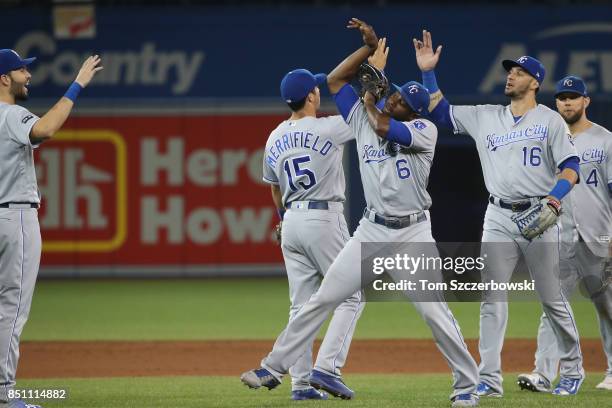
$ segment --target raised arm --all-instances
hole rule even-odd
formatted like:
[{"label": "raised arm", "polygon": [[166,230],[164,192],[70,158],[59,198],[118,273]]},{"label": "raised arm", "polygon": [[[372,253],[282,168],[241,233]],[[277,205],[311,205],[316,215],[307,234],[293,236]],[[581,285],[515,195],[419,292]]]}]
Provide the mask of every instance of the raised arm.
[{"label": "raised arm", "polygon": [[[371,126],[379,137],[385,138],[389,130],[391,117],[387,114],[381,112],[376,105],[376,99],[370,92],[366,92],[363,98],[364,106],[368,116],[368,120]],[[386,46],[386,38],[383,38],[378,41],[378,45],[374,53],[368,59],[368,63],[383,72],[386,65],[389,51],[389,47]]]},{"label": "raised arm", "polygon": [[348,23],[347,28],[352,29],[358,29],[361,33],[364,45],[348,56],[328,74],[327,79],[329,89],[331,94],[335,94],[356,75],[360,64],[366,60],[369,56],[373,54],[377,47],[378,43],[378,39],[374,31],[373,27],[362,21],[356,18],[352,18]]},{"label": "raised arm", "polygon": [[430,113],[430,118],[436,125],[451,129],[453,128],[452,120],[450,114],[450,105],[442,93],[438,86],[434,70],[439,60],[442,50],[442,45],[439,45],[434,52],[431,33],[424,29],[422,40],[413,39],[417,64],[422,73],[422,78],[423,84],[428,90],[430,94],[430,104],[428,109]]},{"label": "raised arm", "polygon": [[68,117],[74,105],[76,98],[81,90],[87,86],[97,72],[104,68],[99,65],[101,61],[97,54],[86,59],[81,68],[75,80],[61,99],[44,115],[35,123],[30,132],[30,140],[35,144],[40,143],[52,137],[62,126]]}]

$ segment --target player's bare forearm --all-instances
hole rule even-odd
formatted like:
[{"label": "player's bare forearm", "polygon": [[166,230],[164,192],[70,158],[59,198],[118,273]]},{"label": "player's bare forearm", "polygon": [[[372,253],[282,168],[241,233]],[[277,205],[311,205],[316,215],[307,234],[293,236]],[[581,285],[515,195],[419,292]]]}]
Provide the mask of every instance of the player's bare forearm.
[{"label": "player's bare forearm", "polygon": [[271,193],[273,201],[277,209],[282,209],[283,207],[281,190],[279,185],[272,184],[271,187]]},{"label": "player's bare forearm", "polygon": [[30,132],[30,139],[35,144],[40,143],[54,136],[57,131],[62,127],[69,115],[74,105],[73,101],[63,96],[52,108],[35,123]]},{"label": "player's bare forearm", "polygon": [[347,28],[352,29],[358,29],[361,35],[364,45],[343,60],[328,76],[328,86],[331,94],[335,94],[357,74],[359,66],[362,63],[371,55],[375,52],[378,46],[378,38],[372,26],[368,25],[367,23],[356,18],[352,18],[348,23]]},{"label": "player's bare forearm", "polygon": [[568,181],[571,185],[573,187],[576,183],[578,180],[578,175],[575,170],[574,170],[570,168],[565,168],[559,175],[558,179],[564,179]]},{"label": "player's bare forearm", "polygon": [[358,71],[360,64],[364,62],[371,55],[372,55],[376,48],[373,49],[365,45],[364,45],[350,55],[346,58],[328,74],[327,81],[330,93],[333,94],[337,93],[343,86],[351,81],[351,79],[355,77]]},{"label": "player's bare forearm", "polygon": [[440,90],[439,90],[431,94],[430,94],[430,103],[428,108],[429,112],[432,112],[444,97],[444,96]]},{"label": "player's bare forearm", "polygon": [[367,113],[369,123],[379,137],[385,138],[389,130],[390,118],[389,116],[379,111],[375,104],[375,98],[370,92],[366,92],[363,99],[365,109]]},{"label": "player's bare forearm", "polygon": [[62,127],[69,115],[74,105],[74,101],[81,89],[87,87],[97,72],[104,68],[100,65],[101,61],[99,55],[94,55],[87,58],[84,62],[74,82],[63,97],[44,115],[35,123],[30,132],[30,139],[35,144],[40,143],[54,136],[57,131]]}]

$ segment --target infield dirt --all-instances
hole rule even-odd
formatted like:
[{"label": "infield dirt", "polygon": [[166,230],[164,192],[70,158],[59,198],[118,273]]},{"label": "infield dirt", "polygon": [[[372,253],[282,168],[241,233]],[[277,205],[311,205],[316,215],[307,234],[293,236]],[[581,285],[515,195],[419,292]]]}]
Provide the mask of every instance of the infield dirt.
[{"label": "infield dirt", "polygon": [[[92,377],[205,375],[238,375],[244,371],[258,366],[260,361],[270,350],[273,344],[272,340],[243,341],[230,340],[226,341],[154,341],[147,342],[95,341],[31,341],[22,343],[18,378],[75,378]],[[448,366],[432,340],[396,339],[390,340],[354,340],[344,373],[440,373],[449,372]],[[533,339],[506,339],[502,355],[504,372],[527,372],[532,370],[536,345]],[[581,341],[585,370],[590,371],[605,371],[605,360],[600,339],[584,339]],[[477,359],[478,348],[477,340],[467,340],[468,348]]]}]

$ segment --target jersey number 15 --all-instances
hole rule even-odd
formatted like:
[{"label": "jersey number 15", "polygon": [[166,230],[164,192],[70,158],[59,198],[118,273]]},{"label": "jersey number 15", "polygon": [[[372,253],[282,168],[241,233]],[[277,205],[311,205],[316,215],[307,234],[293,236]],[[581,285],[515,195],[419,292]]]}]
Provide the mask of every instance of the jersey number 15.
[{"label": "jersey number 15", "polygon": [[[305,166],[311,161],[310,156],[302,156],[291,159],[287,159],[284,163],[284,169],[287,175],[289,187],[293,192],[298,190],[295,181],[297,181],[297,185],[302,187],[304,190],[308,190],[316,184],[316,178],[314,173]],[[308,180],[304,181],[298,180],[301,176],[306,176]],[[293,167],[293,175],[292,171],[291,167]],[[291,166],[289,162],[293,163]]]}]

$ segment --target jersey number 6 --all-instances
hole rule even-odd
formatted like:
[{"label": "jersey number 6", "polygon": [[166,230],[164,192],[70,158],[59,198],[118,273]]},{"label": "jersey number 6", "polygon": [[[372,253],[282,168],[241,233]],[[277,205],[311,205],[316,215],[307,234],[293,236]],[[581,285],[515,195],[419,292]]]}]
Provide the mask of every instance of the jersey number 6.
[{"label": "jersey number 6", "polygon": [[[302,176],[307,176],[308,180],[307,183],[302,181],[298,181],[297,184],[306,190],[310,189],[312,187],[316,184],[316,179],[315,175],[312,171],[307,168],[301,168],[301,164],[309,163],[311,160],[310,156],[303,156],[290,159],[286,160],[284,164],[284,169],[287,174],[288,178],[288,182],[289,186],[292,191],[297,191],[297,188],[293,179],[297,179]],[[293,167],[295,176],[292,176],[292,172],[289,163],[291,160]]]},{"label": "jersey number 6", "polygon": [[410,172],[409,168],[405,166],[407,164],[407,160],[403,159],[400,159],[396,161],[396,167],[398,175],[400,179],[405,179],[409,178],[411,173]]}]

